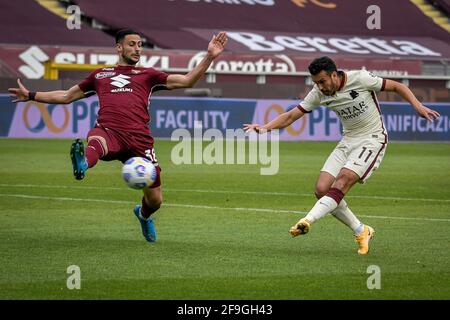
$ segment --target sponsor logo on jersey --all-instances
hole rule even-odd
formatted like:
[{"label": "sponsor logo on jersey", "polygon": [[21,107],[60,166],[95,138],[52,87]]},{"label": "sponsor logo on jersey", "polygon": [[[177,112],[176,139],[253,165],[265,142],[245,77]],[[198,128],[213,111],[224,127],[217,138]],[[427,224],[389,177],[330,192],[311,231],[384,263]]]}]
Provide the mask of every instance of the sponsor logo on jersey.
[{"label": "sponsor logo on jersey", "polygon": [[336,114],[341,118],[345,120],[346,120],[358,117],[366,111],[368,107],[363,100],[357,105],[351,106],[337,110],[335,110]]},{"label": "sponsor logo on jersey", "polygon": [[121,88],[125,86],[131,82],[126,79],[130,79],[130,77],[125,75],[120,74],[117,76],[110,79],[115,81],[111,82],[111,85],[113,85],[117,87]]},{"label": "sponsor logo on jersey", "polygon": [[123,88],[131,82],[126,79],[130,79],[130,76],[122,75],[124,74],[119,74],[119,75],[112,78],[110,79],[113,80],[110,85],[117,87],[116,89],[112,89],[111,92],[131,92],[134,90],[130,88]]},{"label": "sponsor logo on jersey", "polygon": [[116,93],[119,92],[133,92],[133,89],[129,88],[119,88],[115,89],[113,89],[110,91]]},{"label": "sponsor logo on jersey", "polygon": [[115,72],[100,72],[95,75],[96,80],[97,79],[99,79],[108,78],[113,76],[117,73]]},{"label": "sponsor logo on jersey", "polygon": [[141,70],[136,69],[132,69],[131,71],[133,74],[137,74],[141,73]]},{"label": "sponsor logo on jersey", "polygon": [[100,70],[107,71],[114,71],[114,68],[112,67],[105,67],[107,68],[103,68]]}]

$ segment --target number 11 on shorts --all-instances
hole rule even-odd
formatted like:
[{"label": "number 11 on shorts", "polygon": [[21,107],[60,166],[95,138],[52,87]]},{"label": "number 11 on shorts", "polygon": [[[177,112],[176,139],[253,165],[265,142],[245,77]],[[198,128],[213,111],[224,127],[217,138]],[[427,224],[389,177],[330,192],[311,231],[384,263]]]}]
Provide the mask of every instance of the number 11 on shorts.
[{"label": "number 11 on shorts", "polygon": [[[373,150],[369,150],[369,154],[368,155],[365,159],[364,162],[367,162],[371,156],[373,152],[371,151]],[[363,151],[360,153],[359,158],[361,158],[367,149],[366,147],[362,147]]]}]

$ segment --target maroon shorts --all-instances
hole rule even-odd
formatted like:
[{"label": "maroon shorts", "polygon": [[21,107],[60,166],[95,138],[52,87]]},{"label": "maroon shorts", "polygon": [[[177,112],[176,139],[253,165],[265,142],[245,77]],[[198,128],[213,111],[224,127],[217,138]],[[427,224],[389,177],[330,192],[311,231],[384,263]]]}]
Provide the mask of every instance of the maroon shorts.
[{"label": "maroon shorts", "polygon": [[160,187],[161,183],[160,173],[161,169],[158,163],[153,145],[154,139],[150,135],[140,134],[133,134],[124,132],[120,132],[112,129],[106,128],[100,125],[97,125],[88,132],[87,140],[95,139],[95,137],[100,137],[102,138],[97,138],[104,148],[106,143],[106,150],[104,150],[104,156],[99,159],[106,161],[118,160],[123,163],[132,157],[141,157],[149,159],[155,166],[158,171],[157,179],[151,187],[152,188]]}]

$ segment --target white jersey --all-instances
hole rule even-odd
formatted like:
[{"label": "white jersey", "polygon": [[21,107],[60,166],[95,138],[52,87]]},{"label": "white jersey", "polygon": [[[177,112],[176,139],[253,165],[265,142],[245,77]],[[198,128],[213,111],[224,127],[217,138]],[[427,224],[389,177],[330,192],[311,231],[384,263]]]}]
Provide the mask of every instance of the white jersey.
[{"label": "white jersey", "polygon": [[327,96],[322,93],[316,84],[298,107],[303,112],[310,112],[314,109],[320,106],[324,106],[334,111],[341,120],[343,127],[343,135],[350,137],[359,137],[371,135],[375,137],[384,139],[387,143],[387,133],[383,124],[380,110],[377,98],[375,92],[383,91],[385,84],[385,80],[372,74],[365,70],[355,70],[344,73],[344,78],[340,88],[333,96]]}]

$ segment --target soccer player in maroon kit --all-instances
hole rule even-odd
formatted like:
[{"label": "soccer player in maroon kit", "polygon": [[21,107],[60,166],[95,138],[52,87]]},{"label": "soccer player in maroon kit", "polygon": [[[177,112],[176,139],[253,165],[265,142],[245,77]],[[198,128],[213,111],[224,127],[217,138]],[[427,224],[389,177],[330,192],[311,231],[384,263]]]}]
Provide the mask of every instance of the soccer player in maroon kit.
[{"label": "soccer player in maroon kit", "polygon": [[67,90],[44,92],[31,92],[25,88],[19,79],[17,88],[10,88],[9,91],[15,102],[33,100],[40,102],[52,104],[67,104],[94,94],[98,95],[100,108],[95,126],[88,133],[86,151],[81,140],[77,138],[72,144],[70,153],[75,178],[79,180],[83,179],[88,168],[95,166],[99,159],[107,161],[118,160],[124,162],[132,157],[139,156],[149,159],[156,166],[158,173],[157,179],[152,186],[143,189],[144,195],[142,199],[142,204],[135,207],[134,212],[140,222],[145,239],[150,242],[156,241],[156,233],[153,220],[150,216],[160,208],[162,201],[160,170],[153,147],[154,141],[149,128],[150,118],[148,108],[150,95],[155,91],[163,89],[175,89],[192,87],[204,74],[214,59],[221,54],[227,41],[227,36],[225,32],[221,32],[213,36],[208,46],[207,54],[198,65],[185,75],[164,73],[151,68],[136,67],[142,50],[142,41],[139,33],[130,29],[124,29],[117,32],[116,37],[116,47],[119,57],[118,66],[94,70],[89,76],[80,83]]}]

